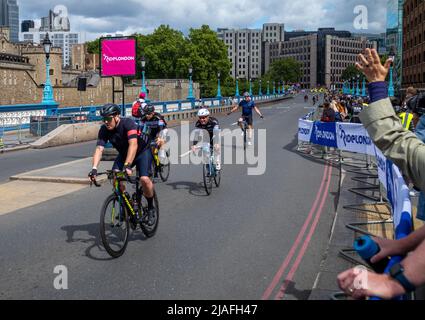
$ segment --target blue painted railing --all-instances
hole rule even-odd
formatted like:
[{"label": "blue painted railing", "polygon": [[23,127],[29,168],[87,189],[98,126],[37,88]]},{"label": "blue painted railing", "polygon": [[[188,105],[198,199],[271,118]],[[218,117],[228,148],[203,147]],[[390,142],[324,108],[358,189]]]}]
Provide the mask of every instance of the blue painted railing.
[{"label": "blue painted railing", "polygon": [[[26,129],[30,127],[30,116],[56,116],[61,117],[67,115],[86,115],[88,120],[91,121],[98,119],[98,112],[101,106],[91,106],[73,107],[59,108],[59,104],[41,104],[9,105],[0,105],[0,131],[7,131],[19,129]],[[187,100],[163,101],[151,102],[160,113],[168,113],[201,108],[202,107],[212,107],[224,105],[231,105],[233,101],[231,97],[222,97],[221,99],[213,98],[206,98]],[[284,94],[253,96],[252,99],[257,102],[281,98],[287,96]],[[125,104],[126,116],[131,115],[131,110],[132,104]],[[238,102],[243,98],[238,98]]]}]

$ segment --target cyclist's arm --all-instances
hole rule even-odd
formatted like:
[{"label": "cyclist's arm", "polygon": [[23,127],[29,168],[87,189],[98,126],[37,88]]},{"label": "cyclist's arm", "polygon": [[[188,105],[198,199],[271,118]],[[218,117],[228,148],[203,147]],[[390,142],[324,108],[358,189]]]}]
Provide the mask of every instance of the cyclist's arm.
[{"label": "cyclist's arm", "polygon": [[254,109],[259,116],[262,117],[263,117],[262,113],[260,112],[257,106],[254,106]]},{"label": "cyclist's arm", "polygon": [[235,112],[239,107],[239,105],[235,105],[229,113],[229,114]]},{"label": "cyclist's arm", "polygon": [[92,162],[93,166],[91,167],[96,170],[101,160],[104,148],[103,146],[99,145],[98,145],[95,150],[93,157],[93,161]]}]

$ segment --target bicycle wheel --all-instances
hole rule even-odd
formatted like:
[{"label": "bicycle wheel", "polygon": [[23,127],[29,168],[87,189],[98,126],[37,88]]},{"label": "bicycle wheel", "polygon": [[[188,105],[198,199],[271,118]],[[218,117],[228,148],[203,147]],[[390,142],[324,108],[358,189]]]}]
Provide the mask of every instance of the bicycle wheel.
[{"label": "bicycle wheel", "polygon": [[154,197],[155,215],[153,218],[153,223],[149,224],[148,215],[148,206],[147,199],[143,196],[142,195],[141,203],[143,214],[142,218],[140,221],[140,226],[145,236],[149,238],[155,235],[156,232],[158,227],[159,217],[159,202],[157,196],[156,191],[154,191]]},{"label": "bicycle wheel", "polygon": [[162,181],[165,182],[167,181],[170,173],[170,164],[169,155],[167,151],[167,156],[164,161],[164,163],[161,163],[159,167],[159,173]]},{"label": "bicycle wheel", "polygon": [[218,186],[219,188],[221,181],[221,170],[219,171],[216,170],[216,174],[214,178],[214,182],[217,188]]},{"label": "bicycle wheel", "polygon": [[103,246],[111,257],[116,258],[120,257],[124,252],[128,243],[129,233],[130,233],[129,222],[127,218],[127,212],[124,206],[121,206],[116,195],[112,193],[105,201],[101,210],[100,219],[100,233]]},{"label": "bicycle wheel", "polygon": [[245,125],[244,130],[244,151],[246,151],[247,139],[247,129]]},{"label": "bicycle wheel", "polygon": [[204,185],[207,195],[210,195],[212,191],[212,182],[213,178],[210,175],[209,164],[204,164],[203,167],[203,179]]}]

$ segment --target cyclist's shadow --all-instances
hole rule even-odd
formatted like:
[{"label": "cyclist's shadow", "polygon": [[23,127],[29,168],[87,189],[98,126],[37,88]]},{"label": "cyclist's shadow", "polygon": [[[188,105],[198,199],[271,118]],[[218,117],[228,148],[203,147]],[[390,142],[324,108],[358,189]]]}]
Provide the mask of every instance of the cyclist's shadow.
[{"label": "cyclist's shadow", "polygon": [[[78,243],[90,244],[85,250],[85,256],[93,260],[100,261],[104,261],[113,260],[106,251],[103,246],[100,235],[99,223],[91,223],[93,224],[64,226],[60,229],[66,232],[67,238],[66,243]],[[136,240],[146,240],[146,238],[138,228],[136,235],[134,232],[130,232],[129,242]],[[79,233],[78,237],[77,238],[76,233]],[[84,236],[80,236],[81,233]]]},{"label": "cyclist's shadow", "polygon": [[191,195],[198,196],[208,196],[205,192],[204,185],[203,187],[203,182],[194,182],[184,181],[181,181],[177,182],[167,183],[167,185],[172,187],[174,191],[175,190],[188,190]]}]

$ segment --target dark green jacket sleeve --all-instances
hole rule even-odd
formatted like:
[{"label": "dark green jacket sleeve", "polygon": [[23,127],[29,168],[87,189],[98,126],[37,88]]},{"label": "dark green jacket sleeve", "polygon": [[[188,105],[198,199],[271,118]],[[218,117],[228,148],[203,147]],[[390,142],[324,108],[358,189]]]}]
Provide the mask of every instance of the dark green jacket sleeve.
[{"label": "dark green jacket sleeve", "polygon": [[360,115],[360,119],[376,146],[382,151],[385,156],[398,166],[401,172],[412,180],[414,184],[422,190],[425,190],[425,145],[422,141],[418,139],[414,133],[407,131],[402,127],[400,119],[394,112],[389,98],[375,102],[364,108]]}]

